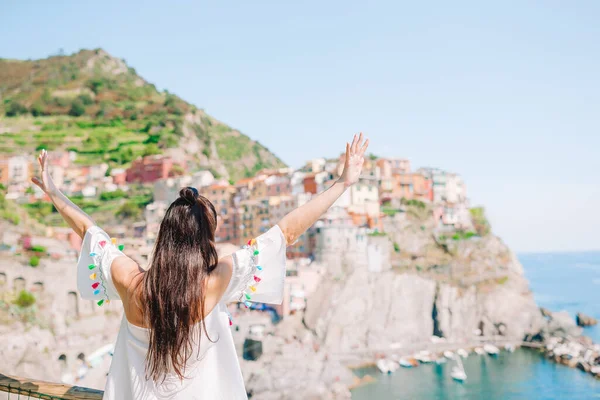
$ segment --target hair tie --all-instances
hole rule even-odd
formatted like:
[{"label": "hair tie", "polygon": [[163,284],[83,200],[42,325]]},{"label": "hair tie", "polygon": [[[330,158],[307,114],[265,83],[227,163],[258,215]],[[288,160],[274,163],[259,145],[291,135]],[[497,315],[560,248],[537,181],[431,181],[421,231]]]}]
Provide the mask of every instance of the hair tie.
[{"label": "hair tie", "polygon": [[193,187],[187,187],[180,190],[180,197],[186,200],[192,206],[196,204],[199,197],[199,194],[197,189]]}]

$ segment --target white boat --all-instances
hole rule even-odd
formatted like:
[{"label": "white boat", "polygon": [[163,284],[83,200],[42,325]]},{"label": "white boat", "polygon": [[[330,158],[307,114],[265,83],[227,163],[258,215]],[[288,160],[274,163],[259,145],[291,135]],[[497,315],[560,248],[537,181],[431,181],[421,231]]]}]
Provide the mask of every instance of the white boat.
[{"label": "white boat", "polygon": [[376,362],[376,364],[377,368],[383,373],[390,374],[395,371],[398,367],[398,364],[391,360],[387,359],[381,359]]},{"label": "white boat", "polygon": [[510,352],[514,352],[515,350],[515,345],[513,344],[506,344],[504,347],[505,350]]},{"label": "white boat", "polygon": [[444,357],[446,357],[448,359],[454,359],[455,356],[453,352],[448,350],[443,352]]},{"label": "white boat", "polygon": [[452,368],[451,373],[451,377],[455,380],[461,382],[465,381],[467,378],[466,371],[465,373],[464,367],[461,360],[461,357],[456,357],[456,361],[457,365]]},{"label": "white boat", "polygon": [[492,356],[495,356],[499,354],[499,350],[496,346],[489,344],[485,344],[483,348],[485,352]]},{"label": "white boat", "polygon": [[469,354],[467,350],[460,348],[462,349],[458,349],[456,353],[461,357],[463,358],[467,358]]},{"label": "white boat", "polygon": [[414,366],[410,359],[409,358],[401,357],[399,361],[399,365],[406,368],[410,368]]},{"label": "white boat", "polygon": [[480,347],[476,347],[474,350],[477,355],[481,355],[485,354],[485,353],[484,349]]},{"label": "white boat", "polygon": [[422,363],[430,363],[434,362],[434,359],[429,351],[421,351],[414,356],[415,359]]}]

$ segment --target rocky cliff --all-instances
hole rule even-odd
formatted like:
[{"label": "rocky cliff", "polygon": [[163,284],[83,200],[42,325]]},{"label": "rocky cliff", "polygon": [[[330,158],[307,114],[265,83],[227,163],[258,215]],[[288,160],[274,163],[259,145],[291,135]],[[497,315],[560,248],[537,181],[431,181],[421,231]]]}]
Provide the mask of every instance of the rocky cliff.
[{"label": "rocky cliff", "polygon": [[326,277],[316,295],[309,299],[305,322],[331,352],[348,353],[357,349],[384,350],[396,346],[407,346],[430,341],[432,334],[457,342],[469,341],[479,329],[484,336],[500,335],[520,340],[527,334],[535,334],[543,327],[544,320],[533,298],[519,261],[506,245],[497,237],[490,234],[482,237],[470,234],[448,231],[438,226],[429,213],[411,212],[410,206],[386,221],[385,230],[395,249],[390,270],[374,273],[364,268],[350,269],[343,277]]}]

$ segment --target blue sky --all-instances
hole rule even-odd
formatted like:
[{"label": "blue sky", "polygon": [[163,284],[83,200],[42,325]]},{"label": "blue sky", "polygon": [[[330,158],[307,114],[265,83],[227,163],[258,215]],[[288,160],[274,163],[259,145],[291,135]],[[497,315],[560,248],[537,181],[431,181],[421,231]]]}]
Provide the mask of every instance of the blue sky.
[{"label": "blue sky", "polygon": [[600,186],[600,50],[600,1],[519,1],[487,2],[475,1],[435,2],[373,1],[247,1],[205,2],[64,1],[49,5],[46,1],[6,0],[0,3],[0,58],[43,58],[62,49],[69,54],[82,48],[102,48],[123,59],[149,81],[180,96],[263,143],[291,166],[300,166],[307,158],[336,155],[355,131],[363,130],[371,137],[373,154],[411,159],[413,166],[437,166],[464,175],[473,204],[485,204],[495,232],[517,251],[559,251],[598,249]]}]

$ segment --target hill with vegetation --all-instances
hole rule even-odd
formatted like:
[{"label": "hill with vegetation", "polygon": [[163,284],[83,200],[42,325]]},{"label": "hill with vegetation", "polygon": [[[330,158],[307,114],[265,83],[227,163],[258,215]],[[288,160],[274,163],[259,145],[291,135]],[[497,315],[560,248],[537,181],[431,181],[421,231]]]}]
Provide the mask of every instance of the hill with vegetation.
[{"label": "hill with vegetation", "polygon": [[76,163],[90,165],[105,162],[112,168],[127,167],[137,157],[156,154],[169,155],[184,163],[188,170],[209,169],[218,177],[234,180],[253,175],[263,168],[283,167],[284,163],[264,146],[167,91],[159,92],[154,85],[146,81],[122,60],[114,57],[101,49],[84,50],[69,56],[53,56],[46,59],[29,61],[0,59],[0,154],[20,154],[41,149],[73,151],[77,153]]}]

